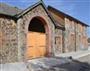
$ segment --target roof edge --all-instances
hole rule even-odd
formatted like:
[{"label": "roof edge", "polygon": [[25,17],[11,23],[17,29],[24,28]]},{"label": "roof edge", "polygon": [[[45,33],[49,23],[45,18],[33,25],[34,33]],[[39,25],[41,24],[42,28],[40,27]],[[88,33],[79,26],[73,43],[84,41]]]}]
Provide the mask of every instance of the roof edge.
[{"label": "roof edge", "polygon": [[46,12],[48,16],[54,24],[56,26],[54,21],[51,15],[50,15],[46,6],[42,0],[40,0],[40,1],[32,5],[24,10],[20,13],[16,15],[15,16],[15,17],[20,18],[21,17],[29,11],[33,9],[39,5],[43,5],[42,6]]},{"label": "roof edge", "polygon": [[63,16],[75,21],[87,27],[90,27],[90,26],[85,23],[84,23],[77,19],[61,11],[51,6],[48,6],[48,10],[54,10],[58,13],[62,14]]},{"label": "roof edge", "polygon": [[11,19],[17,20],[17,17],[5,14],[0,14],[2,16],[7,16],[9,18],[13,18]]},{"label": "roof edge", "polygon": [[41,2],[43,1],[40,1],[36,3],[23,10],[23,11],[18,14],[14,15],[18,18],[21,17],[23,15],[34,8],[43,3]]}]

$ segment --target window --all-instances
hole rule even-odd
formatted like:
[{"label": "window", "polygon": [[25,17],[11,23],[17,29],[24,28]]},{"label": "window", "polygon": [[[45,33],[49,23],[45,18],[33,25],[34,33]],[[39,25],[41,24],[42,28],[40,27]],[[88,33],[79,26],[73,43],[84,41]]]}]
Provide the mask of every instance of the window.
[{"label": "window", "polygon": [[61,36],[57,36],[59,37],[55,37],[55,42],[56,48],[55,49],[57,53],[61,53],[62,51],[62,40]]}]

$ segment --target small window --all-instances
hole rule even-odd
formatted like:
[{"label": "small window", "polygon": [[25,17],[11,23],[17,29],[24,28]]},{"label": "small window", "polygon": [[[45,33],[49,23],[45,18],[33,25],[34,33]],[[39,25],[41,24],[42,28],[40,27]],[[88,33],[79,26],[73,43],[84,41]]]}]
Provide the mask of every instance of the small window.
[{"label": "small window", "polygon": [[61,37],[55,37],[55,44],[59,44],[60,46],[61,42]]}]

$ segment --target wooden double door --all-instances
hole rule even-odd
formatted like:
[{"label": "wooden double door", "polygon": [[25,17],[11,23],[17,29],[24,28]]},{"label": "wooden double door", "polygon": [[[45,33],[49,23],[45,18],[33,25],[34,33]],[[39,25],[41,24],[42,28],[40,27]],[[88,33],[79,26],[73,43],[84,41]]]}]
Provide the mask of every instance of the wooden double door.
[{"label": "wooden double door", "polygon": [[44,57],[46,54],[46,37],[45,33],[35,32],[28,32],[27,37],[27,46],[26,53],[27,59],[31,59],[35,58]]}]

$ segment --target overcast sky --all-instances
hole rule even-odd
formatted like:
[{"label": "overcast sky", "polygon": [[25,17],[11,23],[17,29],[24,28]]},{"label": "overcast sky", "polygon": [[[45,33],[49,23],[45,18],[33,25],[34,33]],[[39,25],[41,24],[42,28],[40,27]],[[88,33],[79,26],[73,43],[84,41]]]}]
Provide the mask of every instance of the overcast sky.
[{"label": "overcast sky", "polygon": [[[50,5],[68,14],[74,17],[87,24],[90,25],[90,0],[43,0],[46,5],[46,6]],[[33,4],[39,1],[40,0],[0,0],[2,2],[4,2],[11,5],[11,6],[15,6],[20,8],[23,9],[24,9]],[[90,28],[89,27],[87,31],[89,38],[90,36]]]}]

